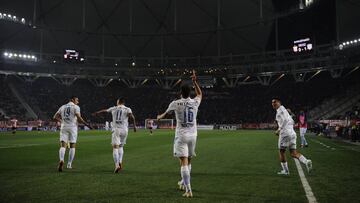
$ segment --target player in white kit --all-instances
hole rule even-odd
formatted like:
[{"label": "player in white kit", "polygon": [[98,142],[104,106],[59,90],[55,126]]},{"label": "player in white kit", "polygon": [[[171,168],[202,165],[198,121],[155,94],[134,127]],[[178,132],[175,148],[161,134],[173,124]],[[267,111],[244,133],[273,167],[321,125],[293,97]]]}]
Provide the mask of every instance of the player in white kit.
[{"label": "player in white kit", "polygon": [[149,129],[150,133],[150,135],[153,135],[154,121],[152,119],[148,119],[147,124],[147,128]]},{"label": "player in white kit", "polygon": [[287,148],[289,148],[291,156],[298,159],[302,163],[306,166],[309,173],[312,168],[312,161],[306,158],[296,150],[296,133],[294,129],[294,121],[285,107],[281,105],[281,101],[275,97],[272,101],[272,105],[276,112],[276,120],[278,124],[278,128],[275,134],[279,136],[278,144],[280,161],[281,161],[282,170],[277,174],[282,175],[289,175],[289,171],[288,166],[286,159],[285,153]]},{"label": "player in white kit", "polygon": [[84,120],[81,116],[80,112],[79,101],[78,97],[73,96],[67,104],[61,106],[58,110],[53,117],[57,121],[61,122],[60,133],[60,142],[59,159],[60,159],[58,167],[58,171],[61,172],[63,171],[64,159],[67,144],[70,143],[69,156],[68,161],[67,168],[72,169],[72,162],[75,156],[75,149],[77,140],[78,132],[78,122],[82,123],[91,128]]},{"label": "player in white kit", "polygon": [[133,114],[131,109],[125,106],[125,98],[121,98],[117,100],[117,106],[112,107],[98,111],[93,114],[94,115],[105,112],[111,113],[113,121],[112,122],[112,137],[113,155],[115,166],[115,168],[114,173],[118,173],[123,167],[123,161],[122,163],[123,158],[124,150],[123,148],[126,143],[126,141],[128,134],[128,118],[132,118],[134,128],[134,132],[136,132],[136,125],[135,118]]},{"label": "player in white kit", "polygon": [[194,87],[195,87],[196,97],[192,99],[190,97],[191,87],[188,85],[183,85],[181,88],[181,99],[176,100],[171,102],[167,110],[162,114],[157,116],[158,121],[159,120],[165,117],[169,112],[174,111],[176,116],[176,121],[177,121],[175,134],[174,147],[174,156],[179,158],[181,167],[181,173],[182,181],[179,181],[178,184],[180,188],[185,187],[186,191],[183,195],[185,197],[193,197],[190,181],[191,165],[191,157],[196,156],[195,151],[197,136],[197,124],[196,120],[198,109],[200,105],[202,98],[202,92],[196,80],[196,75],[194,69],[193,71],[192,79]]}]

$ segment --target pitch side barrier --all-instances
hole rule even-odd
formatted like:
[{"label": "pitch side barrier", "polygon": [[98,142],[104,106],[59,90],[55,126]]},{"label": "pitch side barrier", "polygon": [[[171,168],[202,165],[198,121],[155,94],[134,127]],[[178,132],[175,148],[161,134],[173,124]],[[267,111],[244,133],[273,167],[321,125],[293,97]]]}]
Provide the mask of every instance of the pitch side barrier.
[{"label": "pitch side barrier", "polygon": [[218,124],[214,125],[214,129],[219,130],[233,130],[250,129],[255,129],[253,130],[260,129],[266,130],[269,129],[273,129],[277,128],[277,125],[273,123],[244,123],[240,124]]}]

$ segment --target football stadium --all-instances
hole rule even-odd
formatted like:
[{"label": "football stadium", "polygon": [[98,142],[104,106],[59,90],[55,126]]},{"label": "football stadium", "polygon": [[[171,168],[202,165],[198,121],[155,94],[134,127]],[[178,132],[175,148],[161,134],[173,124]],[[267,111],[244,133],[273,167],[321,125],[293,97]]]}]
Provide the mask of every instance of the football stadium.
[{"label": "football stadium", "polygon": [[0,202],[266,202],[360,202],[360,12],[360,2],[355,0],[152,0],[0,0]]}]

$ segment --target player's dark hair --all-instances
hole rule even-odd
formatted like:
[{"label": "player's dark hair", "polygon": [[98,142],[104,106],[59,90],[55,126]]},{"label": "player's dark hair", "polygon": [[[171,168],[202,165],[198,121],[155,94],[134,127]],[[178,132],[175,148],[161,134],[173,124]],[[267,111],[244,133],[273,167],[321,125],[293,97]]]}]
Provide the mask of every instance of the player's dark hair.
[{"label": "player's dark hair", "polygon": [[281,103],[281,100],[277,97],[275,97],[272,99]]},{"label": "player's dark hair", "polygon": [[181,94],[183,98],[188,98],[190,95],[191,89],[189,85],[187,84],[183,84],[181,87]]},{"label": "player's dark hair", "polygon": [[124,97],[120,97],[119,99],[118,97],[118,101],[121,103],[125,103],[125,98]]},{"label": "player's dark hair", "polygon": [[75,98],[79,98],[77,96],[73,95],[69,98],[71,101],[77,99]]}]

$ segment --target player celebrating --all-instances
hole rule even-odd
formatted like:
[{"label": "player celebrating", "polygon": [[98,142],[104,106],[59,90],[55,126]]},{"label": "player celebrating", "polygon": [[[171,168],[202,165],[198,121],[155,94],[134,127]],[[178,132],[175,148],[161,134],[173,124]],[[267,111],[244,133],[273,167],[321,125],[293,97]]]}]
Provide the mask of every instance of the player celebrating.
[{"label": "player celebrating", "polygon": [[57,121],[61,122],[60,133],[60,142],[59,157],[60,159],[58,167],[58,171],[61,172],[63,171],[64,159],[67,144],[70,143],[69,155],[67,167],[68,169],[72,169],[72,162],[75,156],[75,149],[77,140],[78,132],[78,122],[82,123],[91,128],[84,120],[81,116],[79,104],[79,100],[76,96],[72,96],[67,104],[61,106],[58,110],[53,117]]},{"label": "player celebrating", "polygon": [[289,114],[285,107],[281,105],[281,101],[275,97],[272,101],[272,105],[276,112],[276,120],[278,124],[278,128],[276,133],[279,137],[278,145],[280,158],[282,169],[283,170],[277,173],[280,175],[289,175],[289,171],[288,166],[285,156],[286,148],[289,148],[292,157],[297,159],[306,166],[309,173],[312,168],[312,162],[310,159],[306,159],[303,155],[297,152],[296,147],[296,134],[294,130],[294,121]]},{"label": "player celebrating", "polygon": [[94,113],[93,114],[94,116],[99,113],[108,112],[112,114],[113,121],[112,122],[112,136],[113,156],[115,164],[115,168],[114,173],[118,173],[123,167],[122,159],[123,159],[124,150],[123,148],[126,143],[126,141],[128,134],[128,120],[129,116],[132,119],[134,128],[134,132],[136,132],[136,125],[135,118],[133,114],[131,109],[125,106],[125,98],[121,98],[117,100],[117,106],[116,106],[106,109],[101,110]]},{"label": "player celebrating", "polygon": [[306,147],[308,147],[308,144],[306,140],[305,135],[307,130],[307,126],[306,117],[304,111],[300,111],[299,120],[299,126],[301,142],[301,148]]},{"label": "player celebrating", "polygon": [[181,99],[176,100],[171,102],[167,110],[162,114],[157,116],[158,121],[159,120],[165,117],[169,112],[174,111],[176,116],[177,123],[176,128],[174,144],[174,156],[180,158],[181,170],[181,174],[182,180],[178,184],[180,187],[185,186],[186,192],[182,195],[185,197],[193,197],[190,181],[191,165],[191,158],[196,155],[195,151],[197,136],[197,127],[196,118],[197,114],[202,98],[202,92],[196,80],[196,75],[194,69],[193,71],[192,80],[195,87],[196,97],[193,99],[190,98],[191,89],[189,85],[183,85],[181,88]]},{"label": "player celebrating", "polygon": [[149,129],[150,133],[150,135],[154,135],[153,134],[154,121],[152,119],[148,119],[147,122],[147,128]]}]

